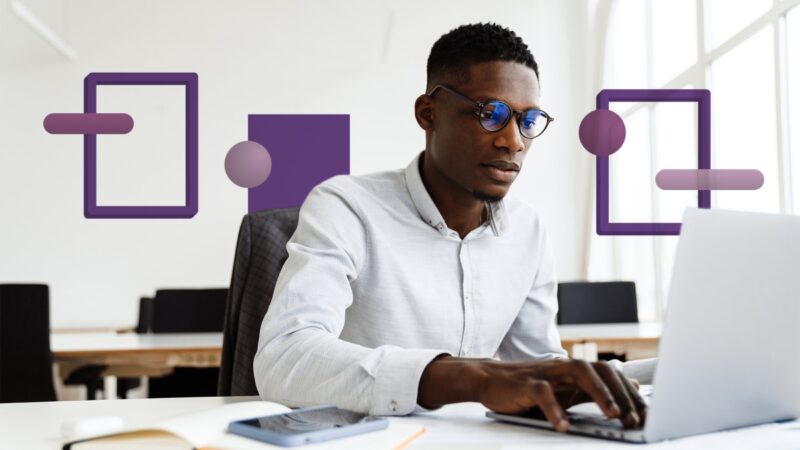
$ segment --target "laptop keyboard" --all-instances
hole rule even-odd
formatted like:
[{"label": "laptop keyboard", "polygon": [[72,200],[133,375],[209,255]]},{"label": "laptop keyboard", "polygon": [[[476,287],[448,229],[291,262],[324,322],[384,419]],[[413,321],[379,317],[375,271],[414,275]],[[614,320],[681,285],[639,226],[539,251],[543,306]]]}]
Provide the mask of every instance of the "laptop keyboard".
[{"label": "laptop keyboard", "polygon": [[[625,429],[621,421],[615,418],[608,418],[604,416],[596,405],[587,402],[586,404],[578,405],[571,407],[576,411],[567,411],[568,420],[573,424],[589,425],[621,430]],[[547,421],[547,419],[543,412],[538,408],[534,408],[526,412],[518,416]],[[653,391],[652,385],[641,386],[639,391],[645,402],[649,405]],[[639,427],[632,430],[641,429],[644,427]]]},{"label": "laptop keyboard", "polygon": [[607,428],[619,429],[621,430],[625,428],[619,419],[611,419],[604,416],[599,416],[583,414],[579,414],[567,413],[569,420],[572,424],[579,425],[586,425],[599,426]]},{"label": "laptop keyboard", "polygon": [[[622,430],[624,427],[621,421],[615,418],[608,418],[599,413],[599,409],[595,405],[591,405],[592,409],[598,410],[597,412],[581,411],[568,411],[567,414],[571,423],[576,424],[580,424],[596,426]],[[653,392],[652,384],[641,387],[639,392],[645,402],[649,405]],[[642,429],[643,426],[632,429]]]}]

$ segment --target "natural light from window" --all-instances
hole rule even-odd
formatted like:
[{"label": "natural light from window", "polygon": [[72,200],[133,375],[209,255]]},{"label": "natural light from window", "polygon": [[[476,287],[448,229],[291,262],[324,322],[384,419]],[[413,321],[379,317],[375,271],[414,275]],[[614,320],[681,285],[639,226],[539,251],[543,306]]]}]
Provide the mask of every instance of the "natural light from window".
[{"label": "natural light from window", "polygon": [[[711,90],[711,137],[712,169],[759,169],[766,179],[761,189],[750,191],[712,191],[712,207],[760,212],[800,212],[800,9],[796,0],[753,0],[734,2],[727,0],[612,0],[605,49],[605,58],[600,85],[606,89],[673,88],[706,88]],[[679,103],[634,104],[612,102],[610,107],[624,118],[628,135],[622,148],[609,158],[610,220],[614,222],[678,222],[685,208],[697,205],[697,191],[662,191],[654,183],[658,170],[697,167],[698,112],[695,104]],[[636,281],[641,321],[661,320],[674,260],[678,236],[601,236],[591,233],[588,275],[591,280],[612,279]],[[698,8],[702,8],[703,20],[698,22]]]},{"label": "natural light from window", "polygon": [[742,1],[720,0],[704,0],[706,7],[705,16],[707,20],[706,32],[708,41],[707,50],[712,50],[720,45],[754,21],[773,7],[773,0],[748,0]]},{"label": "natural light from window", "polygon": [[787,15],[787,80],[794,80],[794,83],[789,83],[788,90],[788,118],[792,168],[793,202],[793,210],[795,214],[800,214],[800,82],[796,81],[800,79],[800,8],[796,8]]},{"label": "natural light from window", "polygon": [[746,191],[712,191],[712,205],[718,208],[765,212],[780,212],[780,205],[775,96],[773,30],[770,25],[718,59],[711,65],[712,115],[712,168],[757,169],[763,173],[765,181],[761,189]]}]

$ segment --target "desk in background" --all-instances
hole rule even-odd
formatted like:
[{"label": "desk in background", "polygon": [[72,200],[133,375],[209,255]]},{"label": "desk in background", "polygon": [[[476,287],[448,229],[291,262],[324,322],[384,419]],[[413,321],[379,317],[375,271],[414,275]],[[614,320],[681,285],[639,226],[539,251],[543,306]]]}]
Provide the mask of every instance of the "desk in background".
[{"label": "desk in background", "polygon": [[562,325],[558,326],[563,348],[568,351],[571,357],[596,361],[598,352],[611,352],[619,354],[625,354],[628,360],[651,358],[656,356],[659,341],[662,329],[662,323],[623,323],[621,324],[594,324]]},{"label": "desk in background", "polygon": [[168,374],[176,367],[219,367],[221,357],[222,333],[180,333],[146,334],[102,332],[96,333],[52,333],[50,346],[54,361],[58,367],[58,375],[61,380],[66,379],[70,372],[80,367],[88,365],[104,365],[109,366],[104,372],[104,390],[108,398],[116,398],[116,377],[162,376]]},{"label": "desk in background", "polygon": [[[51,333],[51,348],[60,378],[65,379],[71,371],[86,365],[105,365],[109,368],[104,372],[106,396],[113,398],[116,394],[116,377],[162,376],[168,374],[176,367],[219,367],[221,357],[222,333],[195,333],[147,334],[104,332],[60,332]],[[661,323],[635,323],[631,324],[600,324],[558,325],[563,347],[574,357],[592,359],[599,352],[625,353],[629,360],[655,357],[661,330]]]}]

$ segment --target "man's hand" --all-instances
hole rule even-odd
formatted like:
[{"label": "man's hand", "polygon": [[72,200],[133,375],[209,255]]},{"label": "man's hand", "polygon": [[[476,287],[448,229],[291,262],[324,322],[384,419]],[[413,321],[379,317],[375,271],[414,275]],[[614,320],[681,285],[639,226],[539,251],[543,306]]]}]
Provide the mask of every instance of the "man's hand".
[{"label": "man's hand", "polygon": [[523,412],[535,407],[539,407],[557,431],[565,431],[570,427],[564,410],[570,406],[588,401],[594,401],[607,417],[620,419],[625,427],[635,427],[644,424],[647,407],[633,383],[605,362],[588,363],[580,360],[558,360],[511,362],[465,359],[444,356],[436,359],[427,366],[420,381],[418,396],[418,404],[428,407],[436,407],[446,404],[467,401],[478,401],[496,412],[514,414]]}]

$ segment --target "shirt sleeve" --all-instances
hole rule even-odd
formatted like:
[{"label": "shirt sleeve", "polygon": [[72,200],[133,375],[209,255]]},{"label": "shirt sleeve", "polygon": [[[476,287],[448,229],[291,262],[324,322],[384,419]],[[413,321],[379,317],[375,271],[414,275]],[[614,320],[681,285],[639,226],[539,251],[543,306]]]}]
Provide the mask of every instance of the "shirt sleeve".
[{"label": "shirt sleeve", "polygon": [[532,286],[516,318],[499,346],[498,355],[501,360],[521,360],[563,358],[567,358],[567,353],[562,347],[556,324],[556,315],[558,310],[557,293],[557,283],[552,252],[547,233],[541,221],[537,221],[535,229],[538,233],[535,250],[539,255],[538,265]]},{"label": "shirt sleeve", "polygon": [[616,360],[609,361],[610,364],[628,378],[636,379],[641,384],[652,384],[658,360],[657,358],[648,358],[646,359],[634,360],[623,362]]},{"label": "shirt sleeve", "polygon": [[258,348],[254,361],[255,380],[261,398],[294,407],[324,404],[333,404],[341,408],[376,415],[398,415],[409,414],[417,409],[417,391],[422,372],[433,358],[447,352],[433,349],[405,349],[390,345],[368,348],[338,339],[344,325],[346,309],[354,302],[351,285],[357,278],[367,254],[368,236],[357,205],[346,198],[343,191],[329,181],[313,189],[301,208],[297,229],[287,245],[288,257],[278,278],[270,306],[261,326]]}]

